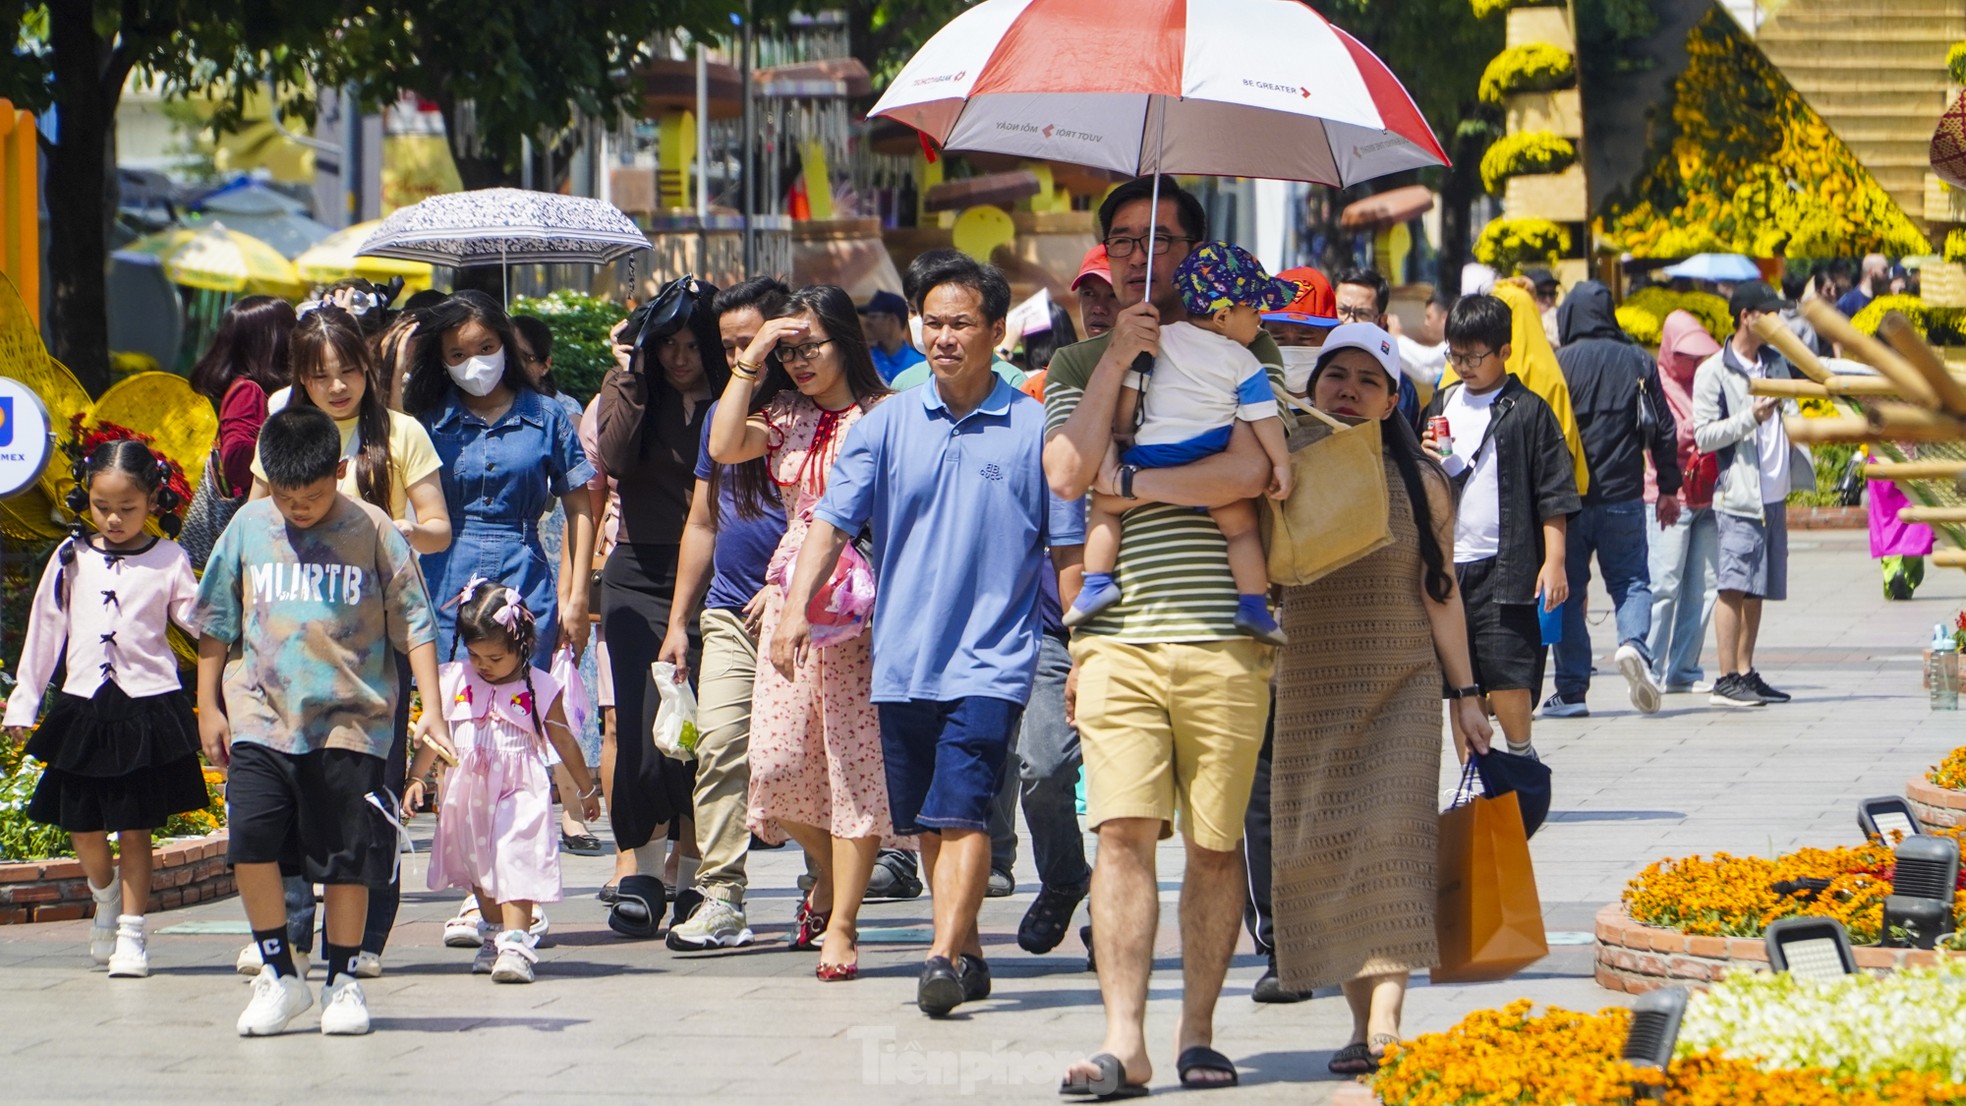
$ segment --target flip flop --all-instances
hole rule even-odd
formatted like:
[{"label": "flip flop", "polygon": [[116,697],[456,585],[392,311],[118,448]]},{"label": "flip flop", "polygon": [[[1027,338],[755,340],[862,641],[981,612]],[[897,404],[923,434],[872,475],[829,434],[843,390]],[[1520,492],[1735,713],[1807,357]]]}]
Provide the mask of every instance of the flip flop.
[{"label": "flip flop", "polygon": [[[1183,1050],[1177,1059],[1177,1071],[1182,1086],[1191,1089],[1213,1089],[1238,1086],[1239,1076],[1233,1062],[1224,1055],[1208,1046],[1196,1045]],[[1191,1081],[1190,1076],[1196,1071],[1220,1072],[1228,1074],[1229,1079],[1225,1082]]]},{"label": "flip flop", "polygon": [[[1091,1101],[1103,1102],[1143,1097],[1149,1094],[1148,1085],[1125,1082],[1124,1063],[1110,1053],[1098,1053],[1088,1059],[1100,1072],[1095,1078],[1069,1077],[1061,1083],[1059,1090],[1060,1095],[1089,1097]],[[1099,1088],[1111,1088],[1103,1091]]]},{"label": "flip flop", "polygon": [[1328,1069],[1332,1074],[1347,1075],[1359,1075],[1372,1074],[1379,1070],[1380,1064],[1365,1043],[1355,1042],[1347,1045],[1335,1053],[1327,1064]]}]

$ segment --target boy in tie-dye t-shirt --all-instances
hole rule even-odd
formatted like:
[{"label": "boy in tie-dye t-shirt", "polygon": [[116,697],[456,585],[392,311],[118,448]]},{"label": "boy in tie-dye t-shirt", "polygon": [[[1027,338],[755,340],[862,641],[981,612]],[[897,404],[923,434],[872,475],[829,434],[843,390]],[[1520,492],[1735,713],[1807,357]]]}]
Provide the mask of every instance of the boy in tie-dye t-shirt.
[{"label": "boy in tie-dye t-shirt", "polygon": [[[398,690],[395,652],[406,653],[419,686],[437,687],[433,611],[413,553],[391,520],[378,509],[342,494],[336,486],[344,466],[338,430],[324,411],[293,406],[271,416],[261,430],[259,453],[272,495],[242,507],[216,544],[201,584],[194,622],[200,632],[199,723],[207,758],[228,770],[229,854],[263,965],[237,1029],[244,1036],[274,1035],[313,1003],[286,944],[281,871],[326,885],[328,985],[324,992],[321,1030],[330,1034],[366,1033],[369,1023],[365,1000],[350,968],[362,939],[368,889],[393,879],[400,831],[396,810],[404,779],[386,779]],[[441,711],[424,714],[425,731],[449,748]]]}]

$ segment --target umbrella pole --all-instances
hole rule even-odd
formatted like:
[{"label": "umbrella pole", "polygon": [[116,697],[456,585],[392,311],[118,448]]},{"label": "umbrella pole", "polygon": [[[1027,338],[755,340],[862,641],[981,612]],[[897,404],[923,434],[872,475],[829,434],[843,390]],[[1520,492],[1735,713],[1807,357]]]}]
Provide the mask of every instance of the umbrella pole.
[{"label": "umbrella pole", "polygon": [[1151,101],[1160,107],[1155,148],[1150,207],[1150,220],[1147,242],[1147,264],[1146,275],[1147,293],[1150,302],[1156,252],[1153,248],[1157,226],[1158,206],[1160,194],[1161,168],[1164,152],[1165,114],[1166,106],[1164,97],[1156,97]]}]

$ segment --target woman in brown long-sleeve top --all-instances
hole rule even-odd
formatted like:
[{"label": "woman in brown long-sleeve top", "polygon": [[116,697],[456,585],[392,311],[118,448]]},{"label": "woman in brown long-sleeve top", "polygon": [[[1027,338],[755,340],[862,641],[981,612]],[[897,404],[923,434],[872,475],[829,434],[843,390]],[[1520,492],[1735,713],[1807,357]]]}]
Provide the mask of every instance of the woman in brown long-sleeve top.
[{"label": "woman in brown long-sleeve top", "polygon": [[605,377],[598,412],[600,464],[615,482],[621,506],[617,543],[603,570],[601,620],[611,672],[617,721],[610,818],[618,848],[636,851],[635,874],[620,879],[609,926],[629,937],[655,937],[664,907],[661,844],[670,820],[690,814],[691,768],[659,754],[653,746],[652,728],[660,700],[651,671],[668,624],[680,548],[704,420],[727,375],[711,301],[717,289],[696,281],[687,315],[670,335],[651,339]]}]

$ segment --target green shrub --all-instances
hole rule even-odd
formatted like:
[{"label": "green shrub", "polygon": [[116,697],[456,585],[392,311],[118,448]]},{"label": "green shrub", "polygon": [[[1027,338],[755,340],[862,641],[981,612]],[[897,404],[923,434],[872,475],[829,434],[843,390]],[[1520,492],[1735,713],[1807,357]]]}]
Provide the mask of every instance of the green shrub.
[{"label": "green shrub", "polygon": [[1531,218],[1505,219],[1492,220],[1484,229],[1474,247],[1475,258],[1505,276],[1514,274],[1520,266],[1531,263],[1550,264],[1569,251],[1571,244],[1570,234],[1561,226],[1548,220]]},{"label": "green shrub", "polygon": [[515,297],[511,304],[511,314],[541,318],[553,335],[553,368],[557,385],[585,405],[599,391],[604,375],[615,364],[607,333],[626,316],[627,310],[614,302],[576,292],[560,290],[541,298]]},{"label": "green shrub", "polygon": [[1485,189],[1491,194],[1499,195],[1508,179],[1516,175],[1558,173],[1573,165],[1577,152],[1570,141],[1547,131],[1534,131],[1504,135],[1490,146],[1481,160],[1480,169]]},{"label": "green shrub", "polygon": [[1505,103],[1506,96],[1514,92],[1545,91],[1568,87],[1575,80],[1575,60],[1572,55],[1553,45],[1539,43],[1506,49],[1490,61],[1480,78],[1479,97],[1483,102],[1499,106]]}]

